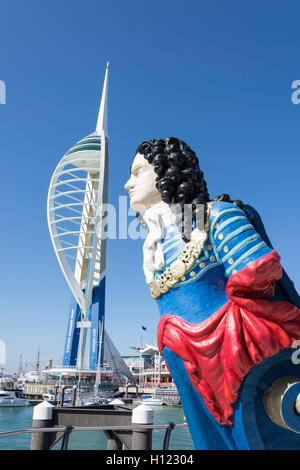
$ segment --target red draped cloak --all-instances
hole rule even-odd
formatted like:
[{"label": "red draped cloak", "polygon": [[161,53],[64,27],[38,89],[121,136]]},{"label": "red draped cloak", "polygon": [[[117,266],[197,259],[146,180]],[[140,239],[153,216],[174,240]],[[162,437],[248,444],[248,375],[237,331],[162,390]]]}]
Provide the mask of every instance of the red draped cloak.
[{"label": "red draped cloak", "polygon": [[161,352],[165,346],[181,357],[193,386],[202,397],[209,411],[220,424],[233,425],[234,404],[237,398],[242,381],[251,368],[277,353],[282,349],[289,348],[294,340],[300,338],[300,310],[288,302],[267,300],[274,295],[275,281],[282,277],[280,258],[274,249],[271,253],[253,262],[230,277],[227,283],[226,290],[229,301],[216,312],[200,324],[193,325],[186,322],[177,316],[168,314],[163,316],[159,322],[157,335],[158,339],[158,346]]}]

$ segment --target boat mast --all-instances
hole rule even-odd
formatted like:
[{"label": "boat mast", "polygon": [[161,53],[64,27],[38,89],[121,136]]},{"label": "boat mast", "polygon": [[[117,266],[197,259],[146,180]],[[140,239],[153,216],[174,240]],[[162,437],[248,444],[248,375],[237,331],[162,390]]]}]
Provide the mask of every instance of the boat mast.
[{"label": "boat mast", "polygon": [[20,378],[23,374],[24,375],[23,367],[22,354],[20,354],[19,365],[18,371],[18,375]]},{"label": "boat mast", "polygon": [[40,347],[38,346],[37,358],[36,365],[36,372],[39,373],[40,365]]},{"label": "boat mast", "polygon": [[95,393],[98,389],[101,390],[101,370],[102,354],[102,350],[104,327],[104,323],[102,320],[102,324],[100,328],[100,320],[99,322],[99,331],[101,331],[99,342],[99,349],[98,360],[96,377],[95,384],[94,389],[95,387]]}]

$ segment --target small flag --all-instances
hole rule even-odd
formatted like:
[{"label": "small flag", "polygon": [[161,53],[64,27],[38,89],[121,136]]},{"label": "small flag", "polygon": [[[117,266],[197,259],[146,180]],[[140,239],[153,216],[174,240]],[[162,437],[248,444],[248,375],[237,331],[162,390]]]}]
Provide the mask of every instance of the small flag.
[{"label": "small flag", "polygon": [[146,327],[142,326],[142,330],[146,331]]}]

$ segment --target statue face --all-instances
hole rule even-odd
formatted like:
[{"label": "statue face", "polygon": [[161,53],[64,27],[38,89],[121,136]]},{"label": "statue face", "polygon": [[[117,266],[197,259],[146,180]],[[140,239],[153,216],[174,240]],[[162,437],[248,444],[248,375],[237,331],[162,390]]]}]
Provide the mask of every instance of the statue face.
[{"label": "statue face", "polygon": [[124,187],[129,193],[131,208],[142,215],[145,211],[153,205],[162,201],[161,195],[159,191],[155,186],[157,174],[155,173],[154,166],[149,163],[144,157],[143,155],[138,153],[134,158],[131,169],[131,175]]}]

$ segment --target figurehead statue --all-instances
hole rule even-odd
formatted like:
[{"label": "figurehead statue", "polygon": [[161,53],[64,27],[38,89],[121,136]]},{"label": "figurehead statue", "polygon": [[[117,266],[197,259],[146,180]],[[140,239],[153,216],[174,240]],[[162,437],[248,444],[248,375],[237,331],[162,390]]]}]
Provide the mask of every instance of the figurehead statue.
[{"label": "figurehead statue", "polygon": [[158,346],[176,383],[190,431],[197,449],[296,449],[300,447],[300,397],[300,365],[293,358],[295,341],[300,339],[300,299],[292,283],[281,267],[279,256],[270,243],[259,215],[254,208],[223,194],[212,200],[195,152],[183,141],[172,137],[145,141],[138,146],[131,168],[131,175],[124,188],[129,192],[131,206],[136,212],[141,224],[149,230],[143,249],[145,278],[153,298],[157,302],[161,317],[157,333]]}]

